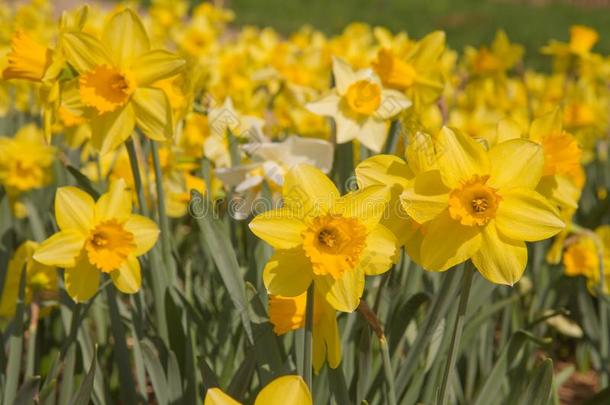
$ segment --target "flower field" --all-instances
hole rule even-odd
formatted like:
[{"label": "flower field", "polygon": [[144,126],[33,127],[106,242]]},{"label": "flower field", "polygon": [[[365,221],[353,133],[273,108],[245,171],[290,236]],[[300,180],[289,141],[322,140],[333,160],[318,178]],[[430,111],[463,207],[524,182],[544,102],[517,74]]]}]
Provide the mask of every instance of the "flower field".
[{"label": "flower field", "polygon": [[46,0],[0,4],[0,361],[0,404],[152,404],[257,405],[358,404],[417,405],[610,404],[610,57],[595,51],[601,34],[589,26],[574,23],[561,38],[549,38],[537,55],[549,68],[532,64],[524,46],[499,29],[490,44],[452,49],[441,29],[419,36],[353,21],[338,34],[326,34],[309,25],[283,35],[269,27],[239,26],[231,9],[181,0],[61,8]]}]

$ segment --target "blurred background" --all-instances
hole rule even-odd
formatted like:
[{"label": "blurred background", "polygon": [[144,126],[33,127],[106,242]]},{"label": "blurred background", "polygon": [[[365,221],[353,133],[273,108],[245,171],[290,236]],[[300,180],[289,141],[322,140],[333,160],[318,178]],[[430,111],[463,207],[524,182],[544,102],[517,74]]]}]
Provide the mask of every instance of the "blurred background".
[{"label": "blurred background", "polygon": [[288,0],[227,0],[221,3],[235,11],[237,24],[250,24],[273,27],[286,35],[306,23],[329,34],[336,34],[351,22],[356,21],[385,26],[395,32],[404,30],[411,36],[418,38],[435,29],[446,30],[449,45],[459,51],[466,45],[478,45],[490,43],[497,29],[504,29],[511,40],[526,45],[526,60],[537,68],[547,65],[545,57],[539,54],[538,49],[551,38],[567,41],[569,28],[572,24],[584,24],[596,29],[600,34],[600,40],[594,49],[604,54],[610,53],[610,0]]}]

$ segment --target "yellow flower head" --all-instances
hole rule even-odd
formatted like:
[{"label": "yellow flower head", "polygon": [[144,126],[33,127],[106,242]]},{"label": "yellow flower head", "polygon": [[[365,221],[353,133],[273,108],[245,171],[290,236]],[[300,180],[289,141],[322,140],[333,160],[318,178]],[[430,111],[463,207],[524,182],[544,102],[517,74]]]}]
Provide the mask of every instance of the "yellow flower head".
[{"label": "yellow flower head", "polygon": [[55,158],[55,148],[46,144],[41,131],[33,124],[28,124],[20,129],[14,138],[0,138],[0,182],[11,192],[20,193],[48,185],[52,178],[50,168]]},{"label": "yellow flower head", "polygon": [[109,273],[116,287],[121,291],[127,293],[134,293],[139,290],[141,283],[140,267],[137,257],[144,254],[153,247],[157,240],[159,232],[157,225],[146,217],[132,214],[132,201],[131,192],[126,189],[124,180],[120,179],[113,182],[109,191],[95,202],[91,196],[75,187],[62,187],[57,190],[55,201],[55,211],[57,223],[60,230],[42,243],[33,257],[41,263],[64,268],[64,280],[67,292],[77,302],[85,301],[95,295],[99,282],[100,272]]},{"label": "yellow flower head", "polygon": [[[326,359],[331,368],[337,368],[341,359],[341,346],[338,328],[336,320],[336,311],[321,295],[316,293],[314,297],[313,332],[313,366],[316,373],[320,370]],[[295,297],[269,296],[269,318],[274,327],[274,331],[278,336],[293,330],[303,328],[305,323],[307,293]]]},{"label": "yellow flower head", "polygon": [[0,317],[9,318],[14,315],[19,292],[22,270],[26,270],[25,287],[25,295],[24,300],[27,305],[35,298],[38,300],[46,300],[55,299],[58,290],[57,271],[54,267],[44,265],[33,259],[34,250],[38,247],[38,243],[31,241],[26,241],[19,246],[9,263],[4,282],[2,294],[0,302]]},{"label": "yellow flower head", "polygon": [[603,267],[603,291],[606,295],[610,293],[610,225],[602,225],[596,229],[594,233],[578,235],[575,241],[568,244],[563,255],[563,261],[565,274],[569,276],[586,276],[588,289],[594,294],[599,291],[601,271]]},{"label": "yellow flower head", "polygon": [[[297,375],[287,375],[275,379],[265,386],[259,393],[254,401],[254,405],[279,405],[283,404],[298,405],[313,405],[313,401],[309,390],[303,379]],[[206,391],[204,405],[243,405],[235,400],[225,393],[219,388],[211,388]]]},{"label": "yellow flower head", "polygon": [[495,283],[513,285],[521,277],[527,262],[527,249],[524,241],[535,241],[549,238],[561,230],[564,226],[555,209],[545,198],[534,190],[541,178],[544,162],[542,148],[534,142],[518,139],[499,143],[489,150],[467,135],[444,127],[437,137],[435,146],[438,169],[417,174],[410,188],[405,189],[401,197],[405,211],[417,222],[425,226],[420,252],[422,265],[430,271],[443,271],[470,258],[483,277]]},{"label": "yellow flower head", "polygon": [[82,105],[72,107],[86,112],[90,119],[93,146],[104,154],[116,148],[131,135],[136,124],[150,139],[162,141],[169,139],[173,134],[174,127],[171,108],[167,95],[163,90],[154,86],[157,81],[174,76],[182,70],[186,61],[166,51],[151,49],[148,36],[140,20],[129,8],[115,14],[105,25],[100,39],[83,32],[67,32],[62,35],[62,44],[67,61],[79,73],[79,77],[66,85],[62,97],[72,99],[76,96]]},{"label": "yellow flower head", "polygon": [[8,56],[8,65],[3,72],[3,80],[16,79],[23,79],[33,81],[41,81],[52,62],[52,51],[48,48],[38,43],[22,30],[17,30],[14,34],[11,40],[11,51]]},{"label": "yellow flower head", "polygon": [[593,29],[589,27],[581,25],[574,25],[570,27],[570,37],[569,46],[571,51],[577,54],[587,54],[599,39],[599,34]]},{"label": "yellow flower head", "polygon": [[356,308],[363,291],[365,274],[372,275],[381,274],[389,269],[396,253],[397,242],[393,233],[380,223],[389,197],[389,189],[384,186],[373,186],[352,192],[341,198],[333,182],[319,170],[310,165],[300,164],[291,169],[284,178],[283,191],[284,206],[258,215],[250,224],[250,229],[259,237],[274,247],[276,251],[265,267],[263,276],[265,284],[270,294],[291,297],[301,295],[313,281],[317,289],[336,310],[351,312]]},{"label": "yellow flower head", "polygon": [[410,64],[396,57],[391,50],[385,48],[378,51],[378,60],[372,64],[375,71],[381,79],[384,86],[400,90],[404,90],[413,85],[417,77],[417,73],[414,67]]}]

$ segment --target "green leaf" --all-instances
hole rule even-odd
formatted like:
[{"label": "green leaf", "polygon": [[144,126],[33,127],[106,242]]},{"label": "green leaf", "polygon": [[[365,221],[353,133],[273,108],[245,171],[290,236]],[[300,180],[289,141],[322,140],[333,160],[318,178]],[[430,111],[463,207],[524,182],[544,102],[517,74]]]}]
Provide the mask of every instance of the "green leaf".
[{"label": "green leaf", "polygon": [[254,344],[253,334],[247,304],[245,289],[245,285],[230,238],[219,220],[215,216],[211,203],[206,199],[196,190],[191,190],[192,199],[190,204],[200,204],[203,209],[197,217],[200,230],[200,234],[203,241],[207,246],[209,251],[235,307],[240,316],[250,344]]},{"label": "green leaf", "polygon": [[100,197],[101,194],[92,183],[91,180],[76,168],[70,165],[67,165],[66,168],[68,171],[74,178],[80,187],[89,194],[96,200]]},{"label": "green leaf", "polygon": [[25,292],[25,281],[26,273],[24,267],[21,271],[19,292],[15,315],[13,322],[13,331],[9,338],[9,351],[6,372],[6,378],[4,388],[4,404],[12,404],[16,397],[21,367],[21,359],[23,348],[23,334],[25,310],[24,298]]},{"label": "green leaf", "polygon": [[169,395],[169,390],[164,370],[159,358],[158,354],[153,345],[149,340],[146,339],[140,342],[141,344],[145,367],[151,381],[153,389],[159,405],[167,405],[169,402],[168,393]]},{"label": "green leaf", "polygon": [[14,405],[29,405],[34,403],[34,398],[38,392],[39,385],[40,381],[40,376],[34,376],[32,377],[27,377],[25,381],[19,389],[15,398]]},{"label": "green leaf", "polygon": [[521,404],[536,405],[547,405],[550,399],[553,387],[553,364],[551,359],[547,358],[538,366],[530,380],[526,390],[521,396],[519,403]]},{"label": "green leaf", "polygon": [[91,364],[88,371],[72,401],[71,400],[71,405],[85,405],[89,404],[93,390],[94,386],[94,380],[96,368],[97,360],[97,347],[95,347]]}]

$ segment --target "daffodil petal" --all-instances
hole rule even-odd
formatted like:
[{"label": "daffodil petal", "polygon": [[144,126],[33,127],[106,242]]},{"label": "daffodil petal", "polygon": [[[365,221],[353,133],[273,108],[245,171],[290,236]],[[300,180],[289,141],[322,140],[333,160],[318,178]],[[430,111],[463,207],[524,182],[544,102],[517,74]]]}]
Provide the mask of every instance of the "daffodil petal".
[{"label": "daffodil petal", "polygon": [[139,56],[130,69],[133,73],[137,83],[142,87],[148,86],[158,81],[174,76],[182,71],[187,61],[172,53],[164,50],[151,50]]},{"label": "daffodil petal", "polygon": [[275,379],[261,390],[256,399],[253,405],[272,405],[276,404],[305,405],[313,405],[311,394],[305,383],[301,377],[296,375],[289,376],[283,376]]},{"label": "daffodil petal", "polygon": [[413,187],[409,187],[404,190],[400,197],[403,209],[412,218],[419,223],[425,223],[437,217],[448,206],[448,195],[449,191],[443,183],[440,176],[440,172],[436,170],[434,171],[424,172],[417,175],[413,183]]},{"label": "daffodil petal", "polygon": [[136,247],[134,254],[136,256],[142,255],[148,252],[156,243],[158,239],[160,231],[156,223],[152,220],[143,216],[134,214],[130,216],[128,220],[124,224],[125,231],[126,230],[134,235],[134,240]]},{"label": "daffodil petal", "polygon": [[360,131],[360,127],[358,123],[354,120],[350,118],[339,109],[336,115],[334,116],[336,128],[336,140],[337,144],[343,144],[351,141],[356,138]]},{"label": "daffodil petal", "polygon": [[241,403],[235,400],[220,389],[221,388],[209,388],[206,392],[205,400],[203,405],[242,405]]},{"label": "daffodil petal", "polygon": [[108,64],[110,60],[101,42],[96,38],[91,35],[81,32],[67,32],[62,35],[62,45],[68,61],[79,73],[84,73],[94,68],[99,65]]},{"label": "daffodil petal", "polygon": [[384,89],[382,92],[382,100],[380,105],[375,114],[379,118],[383,120],[388,120],[397,115],[404,110],[410,107],[412,104],[411,100],[402,93],[396,90],[388,89]]},{"label": "daffodil petal", "polygon": [[499,205],[496,215],[496,221],[499,232],[503,235],[513,239],[525,241],[536,241],[546,239],[556,234],[563,229],[565,225],[560,218],[551,204],[540,194],[532,190],[522,188],[518,189],[514,189],[501,193],[502,200]]},{"label": "daffodil petal", "polygon": [[132,60],[150,49],[150,44],[148,36],[138,16],[131,10],[127,8],[114,14],[110,20],[105,25],[102,36],[104,44],[107,46],[111,57],[116,65],[123,67],[127,67]]},{"label": "daffodil petal", "polygon": [[390,197],[390,188],[383,185],[376,185],[353,191],[349,193],[337,200],[336,207],[333,207],[333,211],[341,214],[346,217],[356,218],[369,229],[377,225],[381,219]]},{"label": "daffodil petal", "polygon": [[541,143],[543,138],[551,133],[561,131],[562,127],[562,116],[560,112],[559,108],[557,108],[551,112],[540,117],[533,121],[530,127],[529,136],[530,139],[536,142]]},{"label": "daffodil petal", "polygon": [[141,286],[141,268],[138,259],[134,256],[129,256],[119,268],[111,272],[111,277],[116,288],[123,293],[132,294],[138,292]]},{"label": "daffodil petal", "polygon": [[491,163],[491,168],[490,177],[487,184],[495,188],[502,189],[506,187],[518,187],[535,188],[541,178],[544,165],[544,155],[541,146],[531,141],[519,139],[515,139],[500,143],[493,147],[489,152],[489,156]]},{"label": "daffodil petal", "polygon": [[427,270],[432,271],[444,271],[471,258],[480,248],[481,244],[481,236],[479,227],[473,226],[465,226],[454,220],[450,216],[447,209],[434,220],[427,224],[426,231],[421,247],[421,259],[423,267]]},{"label": "daffodil petal", "polygon": [[109,220],[110,219],[117,219],[121,221],[126,221],[131,216],[132,208],[132,200],[131,192],[126,187],[126,182],[122,179],[117,179],[112,182],[107,193],[103,194],[97,201],[95,209],[96,217],[97,221]]},{"label": "daffodil petal", "polygon": [[41,243],[34,255],[35,260],[45,265],[66,268],[75,267],[77,259],[85,243],[85,237],[79,231],[73,230],[63,230],[56,233]]},{"label": "daffodil petal", "polygon": [[154,140],[161,141],[165,141],[171,138],[174,130],[171,112],[171,108],[167,96],[163,90],[155,88],[138,88],[133,95],[133,101],[135,117],[138,126],[146,136]]},{"label": "daffodil petal", "polygon": [[341,342],[335,314],[333,310],[332,313],[328,313],[323,315],[318,328],[322,329],[322,335],[326,348],[326,357],[330,368],[336,369],[340,364],[342,355],[341,346]]},{"label": "daffodil petal", "polygon": [[265,266],[263,273],[263,281],[269,293],[273,295],[279,295],[289,297],[295,297],[305,292],[311,283],[313,272],[311,264],[301,248],[289,250],[277,250]]},{"label": "daffodil petal", "polygon": [[509,140],[518,139],[522,138],[522,130],[518,124],[514,121],[510,119],[504,119],[498,122],[497,129],[496,142],[501,143]]},{"label": "daffodil petal", "polygon": [[339,94],[342,95],[346,92],[348,88],[353,82],[357,80],[355,73],[351,66],[348,63],[341,59],[333,56],[332,64],[333,74],[336,88]]},{"label": "daffodil petal", "polygon": [[380,153],[386,142],[388,134],[388,124],[386,121],[373,117],[368,117],[358,130],[357,138],[362,144],[375,153]]},{"label": "daffodil petal", "polygon": [[359,187],[363,188],[372,185],[398,185],[405,188],[409,181],[414,178],[414,174],[404,160],[397,156],[391,155],[376,155],[361,162],[355,169],[355,171]]},{"label": "daffodil petal", "polygon": [[297,217],[304,217],[308,215],[314,215],[319,212],[328,210],[335,200],[339,198],[339,193],[333,182],[321,171],[313,166],[306,164],[299,164],[291,169],[284,178],[283,191],[284,206],[291,210]]},{"label": "daffodil petal", "polygon": [[388,271],[391,267],[398,251],[396,238],[392,232],[382,225],[378,225],[369,232],[366,239],[366,246],[362,253],[362,257],[359,266],[362,266],[366,275],[378,275]]},{"label": "daffodil petal", "polygon": [[306,109],[315,114],[323,116],[333,116],[337,115],[338,110],[340,101],[340,97],[335,91],[329,94],[316,101],[306,104]]},{"label": "daffodil petal", "polygon": [[96,292],[99,286],[100,272],[97,268],[90,264],[87,258],[87,254],[82,253],[75,267],[65,269],[64,274],[64,285],[69,296],[76,302],[84,302],[91,298]]},{"label": "daffodil petal", "polygon": [[114,150],[126,140],[133,132],[135,125],[135,117],[131,104],[128,104],[124,107],[102,115],[91,118],[92,143],[102,156]]},{"label": "daffodil petal", "polygon": [[326,299],[336,310],[344,312],[353,312],[358,306],[364,290],[365,276],[363,266],[357,266],[350,271],[345,271],[340,278],[336,279],[329,275],[315,276],[315,286]]},{"label": "daffodil petal", "polygon": [[250,222],[249,226],[254,234],[268,243],[276,249],[291,249],[302,245],[303,240],[301,234],[306,229],[306,225],[290,210],[282,208],[280,209],[272,210],[259,214]]},{"label": "daffodil petal", "polygon": [[75,187],[70,186],[58,188],[55,198],[55,207],[56,219],[58,226],[61,230],[67,230],[72,229],[77,230],[83,234],[86,235],[92,227],[94,218],[94,211],[95,203],[92,197],[85,192]]},{"label": "daffodil petal", "polygon": [[[322,324],[321,326],[318,322],[313,328],[312,335],[312,362],[314,373],[318,374],[324,363],[326,359],[326,345],[323,336]],[[315,309],[315,303],[314,306]]]},{"label": "daffodil petal", "polygon": [[476,175],[484,175],[489,174],[489,159],[483,146],[469,136],[459,131],[443,127],[437,136],[436,151],[437,160],[443,181],[449,188],[455,188],[459,186],[462,181],[470,179]]},{"label": "daffodil petal", "polygon": [[482,239],[481,248],[472,256],[472,262],[483,277],[493,283],[498,284],[512,285],[520,279],[525,269],[527,262],[527,249],[525,242],[512,239],[499,234],[494,221],[490,221],[481,231]]}]

